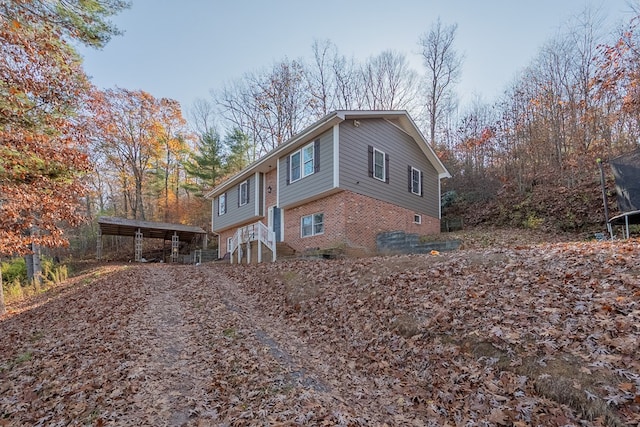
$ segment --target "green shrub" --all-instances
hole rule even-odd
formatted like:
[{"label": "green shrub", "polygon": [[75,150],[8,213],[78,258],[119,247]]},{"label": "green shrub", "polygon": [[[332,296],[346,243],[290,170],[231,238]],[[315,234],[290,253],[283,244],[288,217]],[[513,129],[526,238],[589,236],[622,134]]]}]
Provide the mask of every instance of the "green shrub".
[{"label": "green shrub", "polygon": [[56,285],[61,283],[65,281],[68,277],[68,269],[66,265],[56,265],[52,259],[47,257],[42,257],[41,261],[42,273],[43,281],[48,284]]},{"label": "green shrub", "polygon": [[5,302],[9,303],[15,301],[20,300],[24,297],[23,288],[20,281],[16,279],[12,282],[5,282],[3,279],[3,291],[4,289]]},{"label": "green shrub", "polygon": [[51,257],[41,256],[42,283],[28,283],[26,263],[24,257],[19,257],[0,263],[0,267],[4,292],[7,302],[18,301],[31,295],[39,293],[45,290],[48,286],[57,285],[65,281],[68,277],[68,269],[66,265],[56,265]]},{"label": "green shrub", "polygon": [[528,217],[523,222],[523,227],[527,229],[531,229],[532,230],[537,229],[541,226],[545,219],[537,217],[535,213],[529,213]]},{"label": "green shrub", "polygon": [[2,282],[11,284],[17,281],[22,284],[27,282],[27,271],[25,259],[21,257],[17,258],[14,258],[6,262],[0,263],[0,268],[2,276]]}]

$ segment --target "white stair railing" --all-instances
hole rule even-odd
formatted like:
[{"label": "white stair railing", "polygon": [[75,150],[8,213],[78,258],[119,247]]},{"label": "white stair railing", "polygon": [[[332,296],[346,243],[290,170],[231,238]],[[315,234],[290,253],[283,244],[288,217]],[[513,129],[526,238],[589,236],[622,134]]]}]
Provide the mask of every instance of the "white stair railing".
[{"label": "white stair railing", "polygon": [[272,251],[272,261],[276,261],[276,248],[275,233],[260,221],[243,227],[238,228],[231,240],[231,247],[229,248],[230,256],[230,262],[233,263],[234,255],[237,251],[237,260],[240,264],[242,257],[243,245],[247,243],[247,261],[250,262],[250,242],[258,241],[258,262],[262,262],[262,244]]}]

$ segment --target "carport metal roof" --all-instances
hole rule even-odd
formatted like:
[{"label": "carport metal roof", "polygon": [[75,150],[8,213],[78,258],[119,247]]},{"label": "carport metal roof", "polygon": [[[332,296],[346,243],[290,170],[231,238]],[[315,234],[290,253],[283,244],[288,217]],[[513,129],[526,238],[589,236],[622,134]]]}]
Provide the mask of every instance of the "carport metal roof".
[{"label": "carport metal roof", "polygon": [[199,227],[180,224],[167,223],[136,220],[114,217],[101,217],[98,219],[101,235],[109,235],[130,236],[134,237],[136,232],[140,230],[145,238],[154,238],[167,240],[171,240],[174,233],[178,235],[180,241],[187,242],[191,242],[194,238],[199,237],[206,236],[206,231]]}]

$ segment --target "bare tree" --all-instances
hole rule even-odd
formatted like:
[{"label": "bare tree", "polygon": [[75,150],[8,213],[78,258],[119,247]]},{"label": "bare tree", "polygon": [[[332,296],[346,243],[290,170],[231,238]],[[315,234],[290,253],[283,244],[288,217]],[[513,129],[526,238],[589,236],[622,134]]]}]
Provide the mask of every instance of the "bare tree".
[{"label": "bare tree", "polygon": [[403,54],[391,51],[384,52],[369,59],[363,66],[339,54],[336,47],[329,41],[313,43],[313,63],[307,67],[300,61],[283,60],[277,63],[269,70],[244,74],[242,78],[227,85],[213,96],[221,111],[221,115],[231,126],[249,137],[253,153],[250,160],[255,160],[289,139],[309,124],[334,110],[363,108],[383,110],[394,109],[415,110],[419,86],[417,73],[410,69],[407,59]]},{"label": "bare tree", "polygon": [[374,110],[412,109],[415,100],[417,96],[417,73],[410,69],[406,58],[403,54],[392,51],[385,51],[380,54],[369,59],[362,68],[362,79],[364,90],[365,107]]},{"label": "bare tree", "polygon": [[200,98],[197,98],[189,111],[188,116],[191,121],[196,133],[200,135],[205,133],[215,128],[215,106],[212,101]]},{"label": "bare tree", "polygon": [[316,40],[312,45],[313,57],[313,64],[306,73],[311,97],[311,109],[316,116],[323,116],[335,108],[336,83],[336,77],[332,68],[337,59],[337,48],[331,41],[325,40],[321,42]]},{"label": "bare tree", "polygon": [[247,73],[243,78],[225,87],[220,93],[214,94],[215,99],[222,109],[222,115],[236,128],[248,135],[254,146],[253,160],[257,159],[294,135],[314,119],[309,112],[311,101],[306,81],[305,69],[300,61],[283,60],[273,66],[270,71],[259,73]]},{"label": "bare tree", "polygon": [[426,106],[428,116],[431,145],[436,146],[436,134],[439,122],[445,114],[453,109],[454,101],[453,89],[460,76],[463,58],[455,51],[454,44],[457,28],[457,24],[443,25],[439,17],[437,21],[429,31],[420,37],[419,44],[423,61],[427,71],[426,76],[427,81]]},{"label": "bare tree", "polygon": [[348,110],[362,108],[363,104],[362,88],[362,76],[356,62],[353,58],[349,59],[343,56],[337,56],[333,62],[332,67],[336,83],[336,108]]}]

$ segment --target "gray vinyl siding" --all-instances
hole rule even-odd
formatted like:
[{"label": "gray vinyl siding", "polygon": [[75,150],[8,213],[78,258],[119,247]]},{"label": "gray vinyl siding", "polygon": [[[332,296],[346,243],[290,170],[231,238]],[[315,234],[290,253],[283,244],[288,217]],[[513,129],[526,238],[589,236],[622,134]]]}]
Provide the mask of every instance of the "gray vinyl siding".
[{"label": "gray vinyl siding", "polygon": [[[392,124],[382,119],[362,119],[356,128],[350,120],[340,124],[339,132],[340,138],[340,161],[339,180],[341,188],[416,211],[439,219],[439,180],[437,172],[413,138]],[[389,184],[369,176],[368,149],[369,145],[389,155]],[[408,165],[420,170],[423,174],[423,197],[416,195],[409,191]]]},{"label": "gray vinyl siding", "polygon": [[[214,199],[213,210],[213,231],[223,230],[231,226],[238,225],[259,217],[263,214],[262,183],[263,178],[261,174],[256,186],[255,174],[249,178],[249,202],[242,206],[238,206],[239,188],[240,183],[231,188],[226,192],[227,196],[227,210],[225,214],[219,215],[218,207],[219,205],[219,196]],[[259,205],[259,216],[255,215],[255,207],[256,197],[258,197]]]},{"label": "gray vinyl siding", "polygon": [[[297,148],[288,152],[278,160],[279,164],[278,168],[279,192],[279,207],[286,207],[294,206],[316,195],[332,189],[333,185],[333,130],[324,133],[317,138],[309,141]],[[319,146],[320,162],[319,171],[287,185],[287,158],[293,153],[299,149],[313,142],[318,139],[320,142]]]}]

